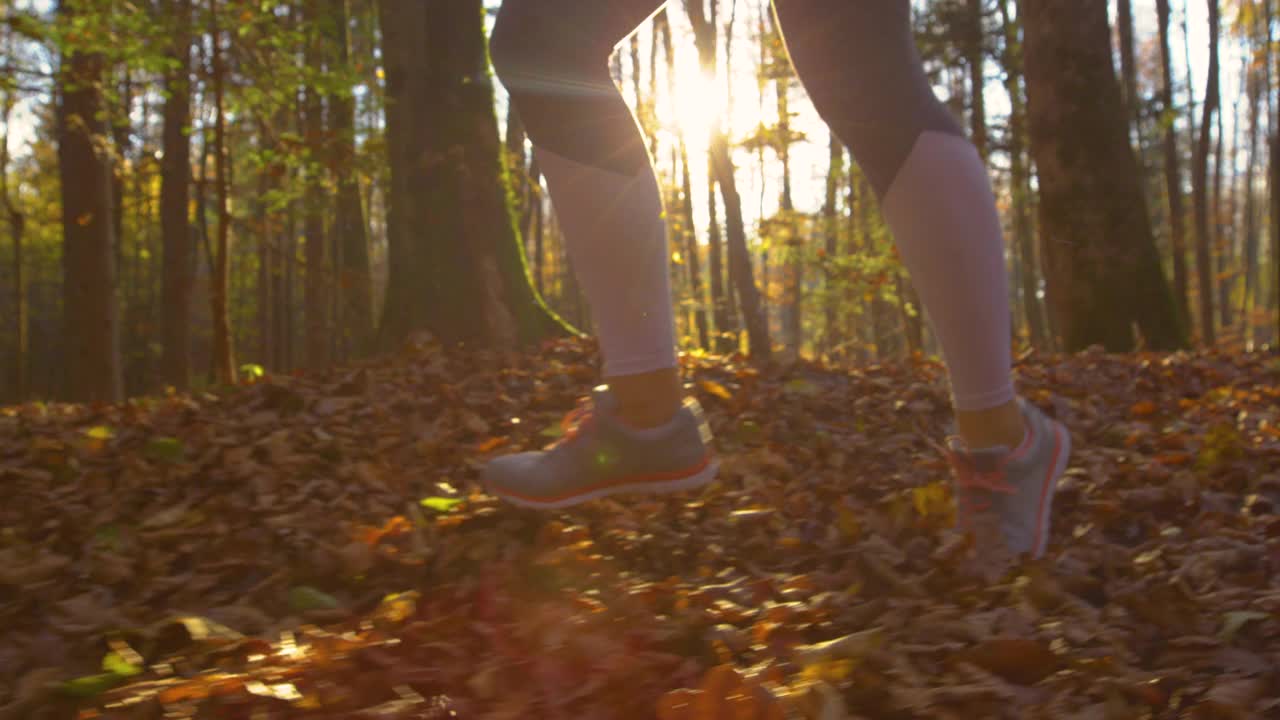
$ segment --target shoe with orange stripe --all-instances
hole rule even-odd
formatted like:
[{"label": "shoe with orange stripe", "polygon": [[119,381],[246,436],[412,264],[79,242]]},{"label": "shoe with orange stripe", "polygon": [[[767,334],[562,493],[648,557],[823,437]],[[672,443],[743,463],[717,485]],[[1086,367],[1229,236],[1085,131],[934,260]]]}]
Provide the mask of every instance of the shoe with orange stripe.
[{"label": "shoe with orange stripe", "polygon": [[961,529],[974,531],[982,550],[983,528],[997,529],[1006,549],[1015,555],[1028,553],[1033,557],[1041,557],[1047,544],[1051,520],[1052,503],[1058,480],[1065,470],[1070,452],[1070,434],[1062,424],[1048,417],[1030,403],[1018,400],[1028,428],[1023,441],[1018,448],[1001,447],[970,451],[959,438],[949,438],[948,455],[953,468],[957,500],[957,520]]},{"label": "shoe with orange stripe", "polygon": [[607,496],[626,493],[667,493],[698,488],[714,479],[718,463],[712,458],[710,430],[697,400],[687,399],[674,418],[662,427],[640,430],[627,427],[613,412],[615,401],[604,386],[594,389],[590,401],[565,419],[565,433],[556,443],[543,450],[503,456],[490,461],[481,474],[481,482],[489,492],[515,504],[538,508],[562,508]]}]

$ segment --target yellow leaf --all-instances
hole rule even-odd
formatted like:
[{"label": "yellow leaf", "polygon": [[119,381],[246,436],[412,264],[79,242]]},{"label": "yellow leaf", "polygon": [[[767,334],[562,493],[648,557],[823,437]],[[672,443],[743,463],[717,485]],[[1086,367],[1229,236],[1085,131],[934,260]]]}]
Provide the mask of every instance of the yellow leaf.
[{"label": "yellow leaf", "polygon": [[952,512],[951,495],[948,485],[944,482],[938,482],[925,486],[912,489],[912,502],[915,509],[920,516],[927,519],[938,519],[950,516]]},{"label": "yellow leaf", "polygon": [[704,391],[710,394],[725,400],[731,400],[732,396],[731,392],[718,382],[711,380],[702,380],[699,384]]}]

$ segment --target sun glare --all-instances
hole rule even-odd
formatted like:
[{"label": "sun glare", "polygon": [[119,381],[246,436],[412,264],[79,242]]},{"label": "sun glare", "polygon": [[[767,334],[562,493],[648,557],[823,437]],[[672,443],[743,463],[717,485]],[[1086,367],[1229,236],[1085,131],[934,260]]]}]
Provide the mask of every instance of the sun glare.
[{"label": "sun glare", "polygon": [[705,139],[718,122],[723,121],[726,105],[724,87],[706,73],[699,71],[681,74],[676,78],[676,94],[671,111],[671,119],[676,127],[683,132],[687,140],[692,141]]}]

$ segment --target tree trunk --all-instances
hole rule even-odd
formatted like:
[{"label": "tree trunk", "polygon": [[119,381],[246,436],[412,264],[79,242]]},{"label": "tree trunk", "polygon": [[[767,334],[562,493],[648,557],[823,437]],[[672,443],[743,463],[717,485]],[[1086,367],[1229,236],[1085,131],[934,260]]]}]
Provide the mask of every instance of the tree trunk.
[{"label": "tree trunk", "polygon": [[501,155],[484,31],[484,9],[481,0],[380,0],[388,99],[388,146],[392,175],[388,237],[392,255],[387,300],[379,333],[381,347],[394,347],[415,330],[428,329],[443,341],[503,346],[534,342],[570,330],[547,309],[533,289],[509,197],[509,180]]},{"label": "tree trunk", "polygon": [[163,238],[162,307],[162,380],[180,391],[188,389],[190,377],[190,353],[189,316],[191,300],[191,284],[190,267],[192,259],[190,206],[190,139],[188,133],[191,111],[190,77],[191,73],[191,0],[168,0],[166,12],[175,22],[173,42],[169,54],[172,64],[164,76],[165,96],[163,111],[163,155],[161,171],[161,230]]},{"label": "tree trunk", "polygon": [[1208,171],[1214,115],[1219,105],[1219,67],[1218,46],[1219,24],[1219,0],[1207,0],[1209,8],[1210,44],[1209,71],[1194,161],[1193,188],[1196,229],[1196,263],[1197,267],[1199,308],[1202,341],[1211,347],[1215,342],[1214,294],[1215,288],[1211,254],[1212,234],[1209,201],[1209,184]]},{"label": "tree trunk", "polygon": [[4,131],[0,136],[0,210],[8,227],[13,250],[12,263],[14,280],[13,293],[13,366],[11,373],[12,393],[9,399],[19,403],[25,400],[28,393],[27,367],[28,345],[28,322],[26,302],[26,288],[24,248],[23,241],[25,218],[10,193],[8,187],[10,117],[15,104],[15,94],[6,91],[0,104],[0,126]]},{"label": "tree trunk", "polygon": [[[369,351],[372,338],[373,312],[372,283],[365,216],[356,172],[355,107],[351,87],[344,87],[329,96],[329,115],[331,126],[332,170],[336,176],[336,202],[333,231],[336,236],[333,243],[339,262],[337,268],[339,302],[335,328],[340,334],[343,350],[362,356]],[[349,0],[328,0],[328,21],[326,27],[330,31],[333,62],[338,71],[350,71],[351,51]]]},{"label": "tree trunk", "polygon": [[[1132,8],[1132,0],[1117,0],[1117,22],[1119,39],[1124,97],[1127,116],[1134,130],[1140,134],[1140,120],[1141,100],[1139,95],[1135,54],[1135,42],[1134,19]],[[1136,146],[1141,147],[1140,141]]]},{"label": "tree trunk", "polygon": [[[1236,247],[1235,201],[1230,189],[1224,192],[1223,183],[1227,158],[1236,158],[1238,154],[1240,118],[1238,98],[1234,106],[1233,130],[1230,147],[1226,147],[1223,111],[1219,109],[1217,116],[1217,138],[1214,164],[1212,209],[1211,213],[1218,287],[1217,308],[1221,330],[1229,333],[1234,320],[1230,298],[1235,285]],[[1234,185],[1235,170],[1233,166],[1230,171]]]},{"label": "tree trunk", "polygon": [[218,235],[211,279],[211,305],[213,332],[212,365],[216,381],[231,385],[236,379],[229,307],[230,251],[229,173],[226,140],[224,101],[225,70],[222,57],[222,33],[219,26],[217,0],[210,1],[212,64],[212,81],[215,103],[214,155],[215,167],[215,192],[218,222]]},{"label": "tree trunk", "polygon": [[834,133],[830,133],[829,144],[829,163],[827,177],[825,202],[822,209],[823,231],[825,238],[824,256],[821,265],[825,269],[824,295],[824,326],[821,346],[823,353],[829,356],[838,345],[838,298],[838,284],[836,280],[836,259],[839,251],[838,194],[843,173],[844,148]]},{"label": "tree trunk", "polygon": [[[1258,67],[1252,66],[1246,70],[1246,92],[1248,97],[1249,119],[1243,205],[1244,224],[1243,250],[1244,290],[1240,307],[1244,323],[1244,340],[1251,347],[1254,339],[1254,310],[1257,304],[1258,268],[1258,231],[1255,180],[1257,173],[1261,104],[1261,95],[1269,92],[1269,60],[1264,49],[1261,74]],[[1257,40],[1257,27],[1251,29],[1251,37]]]},{"label": "tree trunk", "polygon": [[[123,395],[117,304],[114,284],[115,266],[115,247],[110,160],[100,149],[107,130],[100,86],[105,68],[102,54],[81,51],[72,46],[64,52],[58,79],[57,130],[62,203],[63,249],[63,309],[66,332],[67,398],[76,402],[117,402]],[[75,3],[62,1],[57,10],[68,26],[79,19]]]},{"label": "tree trunk", "polygon": [[771,346],[766,319],[763,310],[759,291],[754,281],[742,212],[741,198],[737,189],[733,166],[726,136],[722,133],[716,137],[711,150],[717,179],[725,209],[726,230],[729,258],[729,269],[739,301],[748,336],[749,352],[752,358],[759,361],[768,361],[771,356]]},{"label": "tree trunk", "polygon": [[[759,291],[754,280],[749,250],[747,246],[741,198],[737,188],[735,173],[726,132],[720,126],[714,130],[709,152],[712,173],[719,188],[725,212],[725,229],[730,279],[737,296],[748,335],[749,353],[754,360],[766,361],[772,356],[768,328]],[[701,2],[686,3],[700,57],[704,63],[715,54],[716,35],[714,26],[707,20]],[[733,350],[738,347],[738,342],[732,342]]]},{"label": "tree trunk", "polygon": [[[322,97],[312,81],[303,90],[303,135],[308,157],[304,167],[303,224],[305,264],[304,299],[306,366],[315,369],[327,366],[330,334],[327,291],[331,278],[327,261],[324,213],[328,202],[324,190],[324,138],[325,130]],[[304,51],[304,64],[311,68],[320,68],[322,60],[317,37],[308,37]],[[323,14],[311,7],[309,19],[313,22]]]},{"label": "tree trunk", "polygon": [[682,197],[683,225],[681,233],[684,241],[691,293],[694,305],[693,310],[700,348],[707,349],[711,347],[709,337],[706,308],[706,301],[702,287],[701,272],[701,264],[696,237],[691,178],[686,143],[681,135],[679,146],[682,176]]},{"label": "tree trunk", "polygon": [[1189,329],[1191,321],[1188,280],[1185,217],[1176,119],[1177,113],[1173,96],[1173,79],[1170,34],[1170,18],[1171,12],[1169,0],[1156,0],[1161,50],[1162,66],[1161,107],[1164,119],[1164,151],[1165,179],[1170,225],[1170,243],[1173,260],[1173,292],[1180,325]]},{"label": "tree trunk", "polygon": [[1021,19],[1012,19],[1009,6],[1011,0],[1000,0],[1000,9],[1005,36],[1004,60],[1006,90],[1011,100],[1011,109],[1009,121],[1010,190],[1013,219],[1013,238],[1020,259],[1019,284],[1022,310],[1026,319],[1030,342],[1033,347],[1046,348],[1048,336],[1039,295],[1040,264],[1037,257],[1032,225],[1030,175],[1026,153],[1026,111],[1021,52],[1022,46],[1020,26]]},{"label": "tree trunk", "polygon": [[984,68],[985,60],[984,0],[967,0],[967,35],[965,45],[966,64],[969,70],[970,78],[971,112],[971,139],[985,163],[988,157],[989,147],[985,103],[985,90],[986,84]]},{"label": "tree trunk", "polygon": [[1172,349],[1183,345],[1149,224],[1139,170],[1128,138],[1120,91],[1112,66],[1105,0],[1044,0],[1025,4],[1024,47],[1031,146],[1040,174],[1040,208],[1050,303],[1067,351],[1075,351],[1097,343],[1114,352],[1134,348],[1133,324],[1137,325],[1152,349]]}]

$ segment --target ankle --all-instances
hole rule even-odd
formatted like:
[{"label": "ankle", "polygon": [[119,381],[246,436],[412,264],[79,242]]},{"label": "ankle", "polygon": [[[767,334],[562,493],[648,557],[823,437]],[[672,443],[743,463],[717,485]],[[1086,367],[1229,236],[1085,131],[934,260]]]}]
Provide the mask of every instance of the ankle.
[{"label": "ankle", "polygon": [[974,412],[956,412],[956,418],[958,434],[970,450],[978,450],[1003,446],[1013,449],[1021,445],[1028,431],[1026,422],[1016,401],[998,407]]},{"label": "ankle", "polygon": [[683,399],[678,369],[671,368],[638,375],[613,377],[605,379],[616,404],[614,415],[627,425],[635,429],[650,429],[669,423],[679,410]]},{"label": "ankle", "polygon": [[619,406],[615,411],[615,415],[624,424],[630,428],[640,430],[656,428],[669,424],[679,410],[679,403],[673,405],[668,403],[654,404],[644,404],[628,407]]}]

